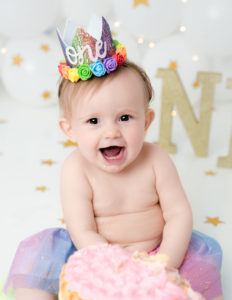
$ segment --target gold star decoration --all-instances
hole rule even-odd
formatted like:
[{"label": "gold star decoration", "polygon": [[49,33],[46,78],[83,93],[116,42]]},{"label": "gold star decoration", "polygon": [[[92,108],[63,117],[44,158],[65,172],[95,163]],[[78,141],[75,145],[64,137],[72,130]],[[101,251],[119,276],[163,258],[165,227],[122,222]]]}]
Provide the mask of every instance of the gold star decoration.
[{"label": "gold star decoration", "polygon": [[212,171],[211,169],[210,171],[206,171],[205,174],[211,176],[215,176],[216,174],[216,172]]},{"label": "gold star decoration", "polygon": [[48,91],[44,91],[42,95],[43,98],[46,99],[50,98],[51,97],[51,93]]},{"label": "gold star decoration", "polygon": [[15,55],[17,56],[12,57],[13,61],[12,64],[17,66],[21,66],[20,65],[22,61],[22,57],[21,59],[20,55]]},{"label": "gold star decoration", "polygon": [[138,5],[142,4],[141,5],[149,6],[149,4],[148,0],[134,0],[134,4],[133,5],[135,9]]},{"label": "gold star decoration", "polygon": [[169,68],[172,69],[177,69],[178,66],[176,61],[171,61],[169,65]]},{"label": "gold star decoration", "polygon": [[0,120],[0,124],[3,124],[7,122],[7,120]]},{"label": "gold star decoration", "polygon": [[194,89],[195,88],[199,87],[199,81],[195,81],[193,84]]},{"label": "gold star decoration", "polygon": [[70,141],[72,140],[68,140],[64,142],[60,142],[62,143],[64,147],[77,146],[77,143]]},{"label": "gold star decoration", "polygon": [[50,47],[46,44],[42,44],[41,46],[41,50],[45,51],[46,52],[50,50]]},{"label": "gold star decoration", "polygon": [[63,224],[65,224],[65,222],[64,218],[59,218],[58,220]]},{"label": "gold star decoration", "polygon": [[44,186],[39,186],[41,187],[36,187],[36,191],[40,191],[43,192],[47,190],[48,189]]},{"label": "gold star decoration", "polygon": [[55,163],[54,161],[50,160],[43,160],[42,159],[41,164],[46,165],[50,165],[50,166]]},{"label": "gold star decoration", "polygon": [[206,217],[207,221],[206,219],[205,223],[209,223],[215,226],[216,226],[220,223],[225,223],[223,221],[219,220],[219,217],[212,218],[210,217]]}]

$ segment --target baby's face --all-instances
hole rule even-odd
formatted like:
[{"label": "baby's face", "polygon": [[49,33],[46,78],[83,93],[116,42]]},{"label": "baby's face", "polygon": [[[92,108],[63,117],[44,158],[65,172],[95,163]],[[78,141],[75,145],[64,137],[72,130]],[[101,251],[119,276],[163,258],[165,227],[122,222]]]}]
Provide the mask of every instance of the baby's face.
[{"label": "baby's face", "polygon": [[153,112],[147,108],[147,100],[145,97],[145,92],[142,80],[135,72],[129,69],[125,69],[111,80],[107,80],[93,93],[89,93],[78,99],[73,106],[71,124],[72,140],[78,143],[79,150],[85,159],[89,161],[91,164],[108,172],[120,172],[135,161],[142,148],[147,127],[150,125],[149,117],[153,116]]}]

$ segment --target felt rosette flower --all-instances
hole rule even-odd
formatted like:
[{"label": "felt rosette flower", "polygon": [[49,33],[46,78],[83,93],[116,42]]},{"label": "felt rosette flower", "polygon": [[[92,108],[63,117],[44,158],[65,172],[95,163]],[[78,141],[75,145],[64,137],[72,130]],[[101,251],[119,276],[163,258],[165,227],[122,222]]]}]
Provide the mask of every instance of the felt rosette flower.
[{"label": "felt rosette flower", "polygon": [[116,49],[117,47],[117,46],[121,43],[117,40],[113,40],[113,42]]},{"label": "felt rosette flower", "polygon": [[79,76],[77,68],[70,68],[69,71],[69,75],[68,79],[73,82],[77,82],[79,80],[80,76]]},{"label": "felt rosette flower", "polygon": [[125,60],[127,57],[127,53],[124,45],[122,44],[118,44],[116,47],[116,55],[118,53],[122,55]]},{"label": "felt rosette flower", "polygon": [[117,62],[118,66],[121,66],[122,65],[124,61],[124,57],[119,53],[117,53],[111,57],[114,58]]},{"label": "felt rosette flower", "polygon": [[84,80],[88,80],[92,75],[93,74],[91,70],[89,65],[88,64],[85,64],[81,65],[78,69],[78,73],[81,79]]},{"label": "felt rosette flower", "polygon": [[58,67],[60,73],[64,78],[69,79],[69,71],[70,67],[64,62],[61,62]]},{"label": "felt rosette flower", "polygon": [[100,60],[97,60],[97,61],[90,65],[91,70],[95,76],[100,77],[104,75],[105,75],[106,71],[106,70],[103,64]]},{"label": "felt rosette flower", "polygon": [[118,65],[117,61],[114,57],[111,57],[104,59],[103,63],[107,73],[108,73],[108,74],[117,69]]}]

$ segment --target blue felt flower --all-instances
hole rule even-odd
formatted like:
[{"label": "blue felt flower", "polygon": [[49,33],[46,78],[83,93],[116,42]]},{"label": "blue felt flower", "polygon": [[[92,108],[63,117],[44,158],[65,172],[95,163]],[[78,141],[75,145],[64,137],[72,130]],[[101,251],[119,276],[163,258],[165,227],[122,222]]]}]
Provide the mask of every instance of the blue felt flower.
[{"label": "blue felt flower", "polygon": [[92,71],[95,76],[99,77],[103,76],[106,72],[106,70],[103,64],[100,60],[97,60],[97,61],[91,64],[90,67]]}]

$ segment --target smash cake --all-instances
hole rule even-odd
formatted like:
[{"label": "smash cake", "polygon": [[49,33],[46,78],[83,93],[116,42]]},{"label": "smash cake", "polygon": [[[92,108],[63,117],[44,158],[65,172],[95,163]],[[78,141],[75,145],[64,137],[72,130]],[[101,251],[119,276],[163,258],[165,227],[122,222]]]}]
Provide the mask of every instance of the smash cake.
[{"label": "smash cake", "polygon": [[166,270],[167,257],[161,254],[153,255],[149,255],[144,252],[134,252],[133,254],[124,250],[118,245],[99,244],[78,250],[68,258],[68,262],[63,266],[60,278],[59,300],[131,300],[140,300],[144,299],[149,300],[186,300],[190,299],[197,300],[205,300],[201,295],[193,291],[189,283],[180,276],[177,270]]}]

